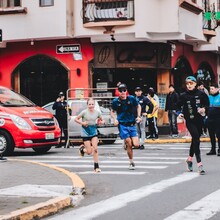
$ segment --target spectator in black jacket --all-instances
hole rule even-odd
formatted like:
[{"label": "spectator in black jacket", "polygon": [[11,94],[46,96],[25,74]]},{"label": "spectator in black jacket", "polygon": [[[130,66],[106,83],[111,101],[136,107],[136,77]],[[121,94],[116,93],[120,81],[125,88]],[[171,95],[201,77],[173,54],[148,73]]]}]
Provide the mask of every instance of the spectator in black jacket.
[{"label": "spectator in black jacket", "polygon": [[208,96],[204,93],[197,89],[196,84],[197,86],[197,81],[195,77],[193,76],[188,76],[185,81],[186,85],[186,91],[180,95],[179,101],[178,104],[178,113],[180,118],[185,118],[186,122],[186,126],[189,132],[192,137],[190,148],[189,155],[186,161],[187,165],[188,171],[193,171],[193,163],[192,161],[195,153],[198,168],[198,172],[202,175],[205,174],[201,160],[200,149],[200,138],[203,120],[203,117],[207,110],[209,106],[209,101]]},{"label": "spectator in black jacket", "polygon": [[166,97],[166,100],[165,111],[168,111],[168,116],[170,128],[170,135],[173,137],[178,137],[177,117],[177,111],[176,113],[177,108],[177,104],[179,99],[179,95],[178,94],[175,90],[174,85],[170,84],[169,87],[169,92]]},{"label": "spectator in black jacket", "polygon": [[[67,107],[68,109],[67,102],[65,100],[65,96],[63,92],[60,92],[57,99],[56,100],[53,105],[52,109],[55,110],[55,116],[59,124],[61,130],[64,135],[65,143],[64,141],[64,145],[65,147],[68,139],[67,122]],[[60,140],[60,144],[57,147],[57,148],[62,147],[62,143]]]},{"label": "spectator in black jacket", "polygon": [[152,113],[154,107],[151,101],[147,97],[143,95],[141,87],[136,87],[135,90],[135,95],[138,100],[139,103],[141,107],[141,118],[142,118],[141,122],[137,123],[136,124],[138,135],[140,140],[140,144],[139,149],[144,149],[144,145],[146,136],[146,131],[145,131],[147,116],[148,113]]}]

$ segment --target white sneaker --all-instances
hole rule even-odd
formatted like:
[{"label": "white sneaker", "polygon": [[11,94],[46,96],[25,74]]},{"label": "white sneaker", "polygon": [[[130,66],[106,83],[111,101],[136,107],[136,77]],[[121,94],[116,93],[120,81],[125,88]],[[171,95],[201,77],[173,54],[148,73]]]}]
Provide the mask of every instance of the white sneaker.
[{"label": "white sneaker", "polygon": [[129,170],[135,170],[135,166],[134,162],[131,162],[129,166]]}]

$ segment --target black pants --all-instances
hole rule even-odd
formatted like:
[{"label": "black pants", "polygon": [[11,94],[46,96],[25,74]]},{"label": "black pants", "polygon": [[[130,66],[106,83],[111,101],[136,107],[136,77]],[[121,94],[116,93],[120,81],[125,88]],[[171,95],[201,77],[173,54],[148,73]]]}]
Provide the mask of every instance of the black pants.
[{"label": "black pants", "polygon": [[61,129],[61,131],[64,135],[65,145],[67,142],[68,138],[67,123],[67,118],[65,117],[56,117],[58,121],[60,129]]},{"label": "black pants", "polygon": [[211,144],[211,150],[215,152],[216,150],[216,136],[218,140],[218,151],[220,154],[220,119],[208,119],[207,124],[210,138]]},{"label": "black pants", "polygon": [[203,123],[202,120],[196,120],[194,121],[186,120],[186,126],[189,132],[192,137],[189,153],[189,156],[193,157],[195,153],[197,163],[199,163],[201,162],[200,145],[200,140],[202,124]]}]

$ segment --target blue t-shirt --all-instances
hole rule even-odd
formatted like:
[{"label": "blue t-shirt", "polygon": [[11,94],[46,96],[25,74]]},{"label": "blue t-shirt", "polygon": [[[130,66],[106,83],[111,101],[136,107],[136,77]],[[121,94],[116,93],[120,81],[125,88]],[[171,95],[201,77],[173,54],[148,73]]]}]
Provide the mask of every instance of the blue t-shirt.
[{"label": "blue t-shirt", "polygon": [[137,99],[133,96],[129,95],[125,100],[121,100],[119,97],[115,98],[112,102],[112,109],[117,112],[117,119],[119,122],[120,123],[135,123],[135,117],[137,109],[137,107],[139,104]]}]

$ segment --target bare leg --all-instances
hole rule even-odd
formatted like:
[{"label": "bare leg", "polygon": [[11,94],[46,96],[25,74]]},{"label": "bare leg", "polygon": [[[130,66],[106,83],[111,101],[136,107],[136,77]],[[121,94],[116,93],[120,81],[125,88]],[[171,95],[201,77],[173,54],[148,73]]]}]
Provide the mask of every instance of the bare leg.
[{"label": "bare leg", "polygon": [[97,163],[98,163],[98,148],[97,150],[98,142],[98,138],[97,137],[93,137],[91,141],[93,149],[93,154],[94,162]]}]

